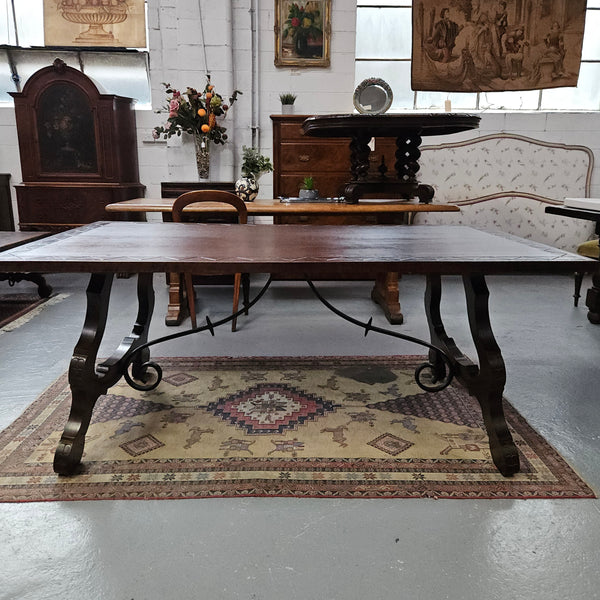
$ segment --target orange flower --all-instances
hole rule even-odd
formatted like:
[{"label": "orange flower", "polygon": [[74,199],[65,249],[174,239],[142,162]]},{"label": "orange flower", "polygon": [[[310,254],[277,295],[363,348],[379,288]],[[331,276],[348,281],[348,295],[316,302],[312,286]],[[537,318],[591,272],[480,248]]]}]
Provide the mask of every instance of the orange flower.
[{"label": "orange flower", "polygon": [[198,109],[197,113],[200,117],[204,117],[206,114],[206,110],[203,108],[199,108],[201,109]]},{"label": "orange flower", "polygon": [[215,88],[214,87],[213,85],[209,85],[208,87],[208,91],[213,92],[211,91]]},{"label": "orange flower", "polygon": [[210,130],[210,126],[207,124],[203,124],[201,127],[201,131],[204,133],[208,133]]},{"label": "orange flower", "polygon": [[210,100],[212,97],[212,93],[208,92],[207,92],[205,96],[206,98],[206,100]]}]

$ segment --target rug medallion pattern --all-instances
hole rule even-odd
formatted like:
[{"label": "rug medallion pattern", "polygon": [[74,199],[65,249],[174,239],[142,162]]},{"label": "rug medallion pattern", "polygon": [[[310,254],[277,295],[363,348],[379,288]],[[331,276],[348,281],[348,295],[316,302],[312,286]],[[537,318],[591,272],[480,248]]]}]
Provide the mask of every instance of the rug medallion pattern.
[{"label": "rug medallion pattern", "polygon": [[521,455],[522,471],[509,479],[501,476],[492,463],[478,403],[457,384],[435,394],[422,391],[414,382],[414,370],[423,357],[387,357],[166,358],[157,360],[165,370],[162,383],[152,392],[137,392],[121,382],[98,400],[87,436],[81,472],[72,477],[60,477],[52,472],[53,455],[69,412],[70,394],[66,374],[53,384],[14,424],[0,434],[0,501],[184,498],[253,496],[337,497],[527,498],[594,497],[593,492],[507,402],[507,419]]}]

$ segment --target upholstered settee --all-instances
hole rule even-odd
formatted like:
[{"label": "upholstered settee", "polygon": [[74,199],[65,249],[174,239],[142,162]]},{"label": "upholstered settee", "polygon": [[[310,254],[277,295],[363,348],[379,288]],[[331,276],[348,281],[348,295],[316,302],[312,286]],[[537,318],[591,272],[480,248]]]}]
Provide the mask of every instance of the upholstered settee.
[{"label": "upholstered settee", "polygon": [[423,145],[418,178],[423,182],[431,184],[435,189],[434,202],[452,203],[461,206],[461,213],[416,213],[414,224],[463,224],[490,231],[498,230],[574,252],[581,243],[594,237],[594,223],[544,213],[547,204],[561,205],[566,197],[589,197],[594,154],[585,146],[552,143],[514,134],[498,133],[459,142],[436,145]]}]

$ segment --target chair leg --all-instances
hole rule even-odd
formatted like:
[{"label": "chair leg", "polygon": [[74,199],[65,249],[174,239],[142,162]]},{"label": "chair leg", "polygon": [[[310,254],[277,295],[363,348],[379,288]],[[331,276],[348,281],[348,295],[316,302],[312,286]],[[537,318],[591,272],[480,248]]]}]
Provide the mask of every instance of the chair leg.
[{"label": "chair leg", "polygon": [[574,296],[574,306],[577,307],[578,305],[578,301],[580,297],[580,293],[582,285],[583,277],[583,273],[581,272],[576,272],[575,275],[575,288],[573,298]]},{"label": "chair leg", "polygon": [[[234,277],[234,284],[233,307],[232,312],[234,313],[238,311],[239,305],[239,301],[242,273],[236,273]],[[237,323],[237,317],[232,320],[232,331],[235,332]]]},{"label": "chair leg", "polygon": [[184,277],[188,308],[190,315],[192,328],[196,328],[197,324],[194,292],[192,276],[190,273],[185,273]]},{"label": "chair leg", "polygon": [[250,273],[243,273],[241,276],[242,281],[243,303],[245,310],[245,314],[248,315],[248,306],[250,302]]}]

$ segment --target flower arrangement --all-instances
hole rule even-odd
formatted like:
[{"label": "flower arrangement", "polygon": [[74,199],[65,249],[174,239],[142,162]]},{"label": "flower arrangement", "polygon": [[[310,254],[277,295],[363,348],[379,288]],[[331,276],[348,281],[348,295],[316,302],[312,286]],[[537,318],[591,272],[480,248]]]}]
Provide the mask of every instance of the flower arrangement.
[{"label": "flower arrangement", "polygon": [[165,139],[185,132],[197,136],[203,137],[217,144],[224,144],[227,139],[226,128],[221,125],[219,121],[223,119],[232,105],[242,93],[239,89],[234,91],[229,99],[229,104],[224,103],[222,96],[215,91],[210,79],[210,75],[206,75],[207,81],[204,90],[200,92],[190,86],[183,94],[168,83],[163,83],[166,89],[166,93],[170,95],[167,99],[168,104],[165,108],[169,114],[166,125],[154,127],[153,136],[156,140],[162,135]]},{"label": "flower arrangement", "polygon": [[305,41],[309,39],[317,40],[323,36],[323,25],[321,12],[319,9],[319,3],[314,1],[303,3],[294,2],[290,6],[288,16],[284,24],[282,35],[284,39],[290,35],[295,41],[300,40]]},{"label": "flower arrangement", "polygon": [[263,173],[269,172],[273,172],[273,166],[269,158],[261,154],[257,148],[250,148],[243,146],[243,150],[241,170],[244,177],[256,179]]}]

